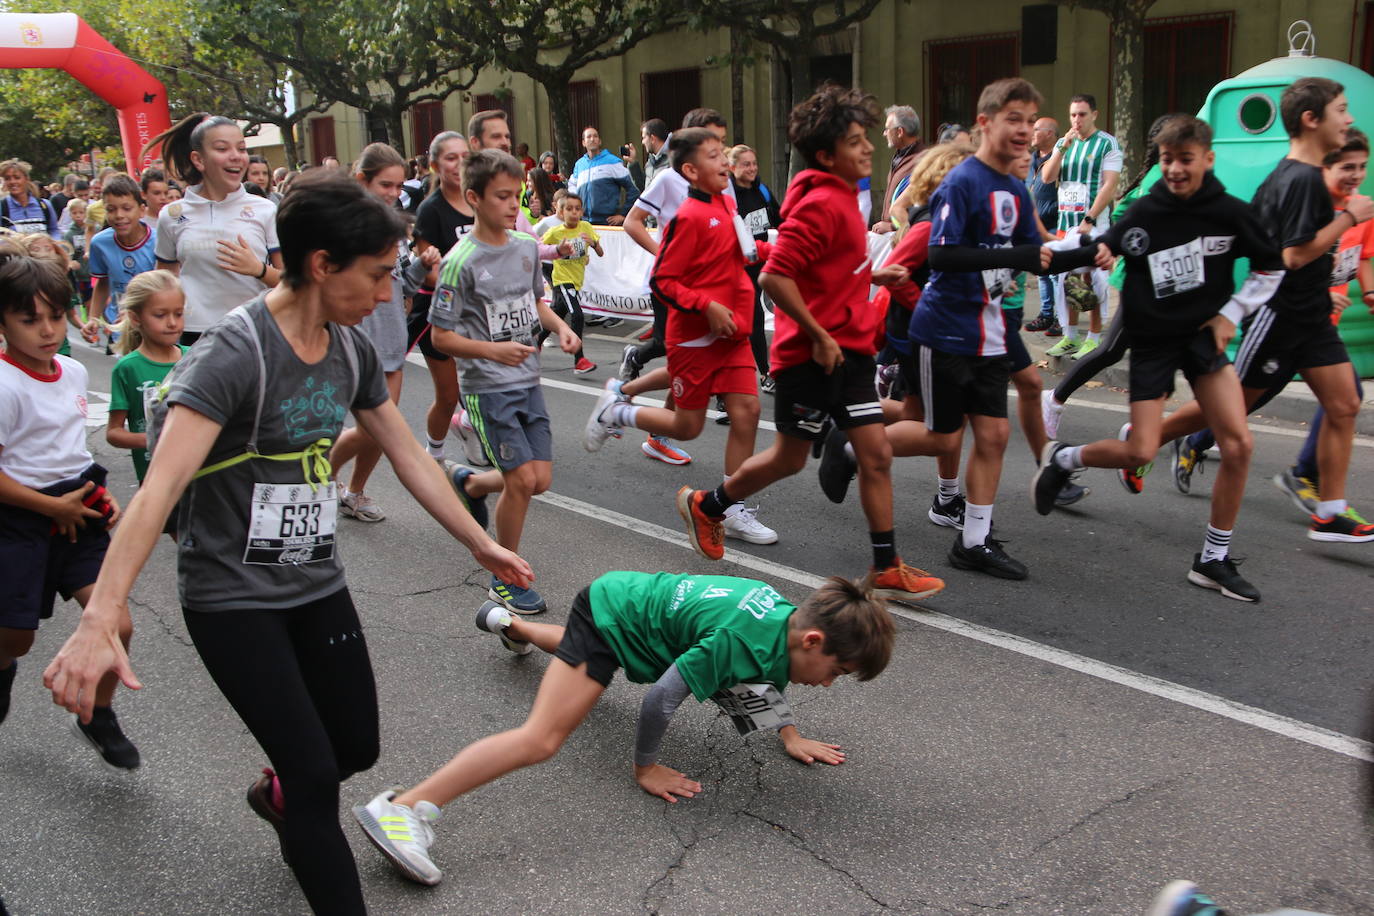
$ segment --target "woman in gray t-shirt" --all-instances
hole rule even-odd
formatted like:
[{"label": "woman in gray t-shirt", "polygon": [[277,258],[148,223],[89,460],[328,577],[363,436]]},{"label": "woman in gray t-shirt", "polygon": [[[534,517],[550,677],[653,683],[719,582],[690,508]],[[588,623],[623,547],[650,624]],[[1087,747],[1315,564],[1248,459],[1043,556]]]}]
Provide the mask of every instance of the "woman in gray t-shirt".
[{"label": "woman in gray t-shirt", "polygon": [[365,913],[357,870],[338,818],[338,783],[375,763],[379,747],[377,700],[368,651],[334,548],[336,500],[325,455],[348,410],[387,453],[399,478],[425,508],[484,566],[505,580],[528,585],[533,577],[525,561],[494,543],[466,512],[440,470],[417,442],[388,394],[375,351],[353,326],[389,295],[396,243],[404,231],[399,216],[347,177],[322,171],[298,178],[277,216],[284,263],[282,283],[211,327],[169,378],[168,409],[145,481],[119,525],[79,627],[44,674],[56,702],[89,720],[95,686],[112,672],[130,687],[140,686],[116,633],[128,614],[128,595],[172,509],[177,504],[178,584],[187,630],[212,677],[274,765],[249,789],[248,804],[278,830],[282,851],[313,910],[335,914]]}]

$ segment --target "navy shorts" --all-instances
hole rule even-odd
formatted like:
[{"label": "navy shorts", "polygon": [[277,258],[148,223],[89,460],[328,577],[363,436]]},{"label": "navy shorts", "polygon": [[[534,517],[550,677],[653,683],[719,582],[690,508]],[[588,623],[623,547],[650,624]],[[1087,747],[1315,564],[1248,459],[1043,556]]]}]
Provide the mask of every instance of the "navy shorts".
[{"label": "navy shorts", "polygon": [[551,428],[541,386],[536,384],[532,388],[463,395],[463,402],[488,458],[496,469],[510,471],[532,460],[553,461]]},{"label": "navy shorts", "polygon": [[[33,630],[38,628],[40,620],[51,618],[57,594],[69,601],[77,591],[96,582],[110,540],[109,535],[97,519],[92,519],[79,531],[76,543],[52,533],[52,519],[47,516],[10,506],[0,506],[0,568],[6,571],[0,578],[0,627]],[[88,480],[103,486],[107,473],[103,467],[93,464],[78,478],[61,482],[40,491],[50,495],[60,495],[79,488]]]},{"label": "navy shorts", "polygon": [[596,628],[591,607],[588,587],[578,593],[571,606],[563,637],[555,652],[555,656],[574,667],[586,663],[586,674],[604,687],[609,686],[620,663],[611,648]]},{"label": "navy shorts", "polygon": [[1010,361],[1010,373],[1014,375],[1032,364],[1032,360],[1020,333],[1023,322],[1023,307],[1003,309],[1005,328],[1006,355]]}]

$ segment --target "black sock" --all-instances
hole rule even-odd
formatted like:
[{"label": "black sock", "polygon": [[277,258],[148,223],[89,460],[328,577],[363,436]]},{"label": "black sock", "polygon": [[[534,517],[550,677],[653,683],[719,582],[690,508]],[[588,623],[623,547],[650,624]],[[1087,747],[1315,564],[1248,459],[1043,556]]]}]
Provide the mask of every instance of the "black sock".
[{"label": "black sock", "polygon": [[727,508],[734,504],[735,500],[726,493],[725,484],[723,483],[716,488],[706,494],[701,503],[702,510],[706,515],[714,517],[723,516]]},{"label": "black sock", "polygon": [[873,565],[875,569],[882,570],[891,566],[896,562],[895,541],[895,534],[894,529],[882,532],[870,532],[870,539],[874,556]]}]

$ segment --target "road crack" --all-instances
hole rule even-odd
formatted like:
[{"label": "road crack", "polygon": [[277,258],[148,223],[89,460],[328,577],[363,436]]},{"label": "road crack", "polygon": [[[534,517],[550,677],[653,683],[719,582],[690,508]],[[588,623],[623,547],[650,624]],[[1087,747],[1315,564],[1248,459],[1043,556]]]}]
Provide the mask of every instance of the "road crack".
[{"label": "road crack", "polygon": [[1067,827],[1038,844],[1027,853],[1027,857],[1035,855],[1046,848],[1066,838],[1089,823],[1117,807],[1128,804],[1137,799],[1172,786],[1189,778],[1191,773],[1171,776],[1131,790],[1123,795],[1109,800],[1081,816]]}]

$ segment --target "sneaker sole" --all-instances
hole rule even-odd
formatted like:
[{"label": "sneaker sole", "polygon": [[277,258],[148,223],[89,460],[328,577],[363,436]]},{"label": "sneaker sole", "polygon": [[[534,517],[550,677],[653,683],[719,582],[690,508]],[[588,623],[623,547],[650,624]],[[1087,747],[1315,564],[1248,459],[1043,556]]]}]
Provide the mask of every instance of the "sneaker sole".
[{"label": "sneaker sole", "polygon": [[1288,497],[1295,507],[1308,516],[1315,515],[1317,506],[1315,502],[1310,506],[1306,505],[1304,500],[1286,484],[1283,473],[1281,472],[1270,479],[1277,489],[1278,489]]},{"label": "sneaker sole", "polygon": [[385,514],[380,514],[372,515],[360,513],[355,510],[347,508],[341,503],[338,512],[345,517],[367,523],[375,523],[385,520]]},{"label": "sneaker sole", "polygon": [[1307,537],[1314,541],[1330,543],[1363,543],[1374,541],[1374,534],[1363,536],[1326,532],[1319,532],[1309,529]]},{"label": "sneaker sole", "polygon": [[1187,577],[1188,582],[1207,589],[1219,591],[1223,596],[1248,603],[1255,603],[1258,599],[1244,596],[1230,590],[1221,584],[1194,570],[1190,570]]},{"label": "sneaker sole", "polygon": [[1046,517],[1054,508],[1053,503],[1048,507],[1042,510],[1037,496],[1042,475],[1050,469],[1053,455],[1057,446],[1062,444],[1051,438],[1042,448],[1039,458],[1037,469],[1032,479],[1030,490],[1030,496],[1033,507],[1037,513]]},{"label": "sneaker sole", "polygon": [[683,486],[675,496],[675,504],[679,513],[686,525],[690,543],[695,551],[703,558],[714,561],[723,558],[723,550],[721,557],[713,557],[704,550],[699,540],[694,519],[692,515],[690,503],[693,490],[689,487]]},{"label": "sneaker sole", "polygon": [[610,434],[609,429],[600,423],[599,419],[602,415],[616,400],[615,393],[604,388],[599,395],[595,406],[584,428],[583,444],[586,451],[592,453],[600,451]]},{"label": "sneaker sole", "polygon": [[580,369],[574,368],[573,371],[575,375],[585,375],[590,373],[596,371],[597,367],[598,366],[594,365],[590,367],[585,369]]},{"label": "sneaker sole", "polygon": [[1027,579],[1029,575],[1028,571],[1022,574],[1018,574],[1010,570],[1003,570],[964,560],[951,550],[946,557],[953,567],[961,570],[982,572],[998,578],[1015,581],[1019,581]]},{"label": "sneaker sole", "polygon": [[691,458],[677,459],[667,456],[655,449],[646,442],[641,445],[641,451],[648,457],[672,466],[681,466],[690,463]]},{"label": "sneaker sole", "polygon": [[114,773],[130,774],[136,771],[141,764],[141,762],[133,767],[123,767],[112,763],[106,760],[99,745],[81,730],[78,722],[74,720],[71,727],[73,733],[87,746],[94,749],[101,764]]},{"label": "sneaker sole", "polygon": [[436,877],[427,876],[415,870],[386,837],[380,825],[363,804],[351,808],[355,819],[369,840],[404,876],[417,883],[428,886],[437,886],[442,880],[442,873]]},{"label": "sneaker sole", "polygon": [[925,599],[943,591],[945,587],[943,583],[939,586],[919,592],[910,592],[902,590],[874,588],[872,592],[876,597],[901,603],[909,603]]},{"label": "sneaker sole", "polygon": [[1145,916],[1175,916],[1180,912],[1179,905],[1188,899],[1198,889],[1193,882],[1185,880],[1174,880],[1161,889]]},{"label": "sneaker sole", "polygon": [[488,598],[499,603],[512,613],[524,616],[531,616],[544,613],[547,609],[546,602],[537,608],[531,609],[520,609],[504,599],[493,589],[488,589]]},{"label": "sneaker sole", "polygon": [[936,513],[933,509],[929,509],[927,514],[930,521],[939,526],[951,528],[962,531],[964,526],[956,520],[946,516]]},{"label": "sneaker sole", "polygon": [[725,537],[744,541],[748,543],[759,545],[769,545],[777,543],[779,539],[776,533],[768,537],[734,532],[727,526],[725,530]]}]

